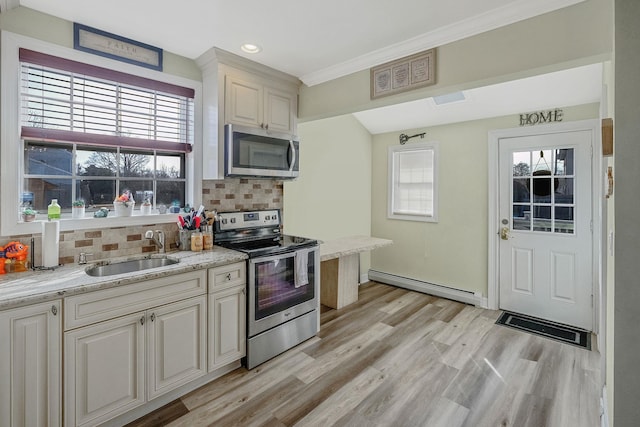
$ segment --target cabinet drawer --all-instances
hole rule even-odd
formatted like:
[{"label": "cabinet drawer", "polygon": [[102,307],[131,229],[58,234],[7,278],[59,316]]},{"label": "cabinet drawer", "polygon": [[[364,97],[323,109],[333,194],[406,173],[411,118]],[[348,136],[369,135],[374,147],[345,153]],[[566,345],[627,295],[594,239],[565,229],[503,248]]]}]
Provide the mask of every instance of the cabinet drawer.
[{"label": "cabinet drawer", "polygon": [[71,329],[128,314],[206,293],[206,270],[199,270],[191,272],[184,273],[122,286],[69,297],[64,299],[65,319],[65,330]]},{"label": "cabinet drawer", "polygon": [[233,286],[246,284],[246,262],[239,262],[236,263],[209,269],[208,271],[209,293],[212,293],[222,289],[226,289]]}]

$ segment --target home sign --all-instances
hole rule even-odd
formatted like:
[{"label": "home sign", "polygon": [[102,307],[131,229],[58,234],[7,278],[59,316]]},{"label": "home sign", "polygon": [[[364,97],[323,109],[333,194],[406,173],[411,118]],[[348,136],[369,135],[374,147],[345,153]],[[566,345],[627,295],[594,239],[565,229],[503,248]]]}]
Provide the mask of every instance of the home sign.
[{"label": "home sign", "polygon": [[555,110],[550,110],[528,113],[520,114],[520,126],[526,126],[558,122],[562,122],[563,118],[563,109],[553,109]]}]

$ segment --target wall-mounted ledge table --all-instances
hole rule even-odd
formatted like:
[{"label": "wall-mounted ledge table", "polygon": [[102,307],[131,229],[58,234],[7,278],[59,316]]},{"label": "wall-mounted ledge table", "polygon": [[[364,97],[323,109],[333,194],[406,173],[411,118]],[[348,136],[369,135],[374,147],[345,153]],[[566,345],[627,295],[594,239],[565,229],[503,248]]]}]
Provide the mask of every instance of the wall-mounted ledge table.
[{"label": "wall-mounted ledge table", "polygon": [[320,246],[321,276],[320,296],[322,304],[337,309],[341,308],[358,300],[358,289],[360,273],[359,259],[360,253],[393,244],[393,240],[364,236],[349,236],[323,242]]}]

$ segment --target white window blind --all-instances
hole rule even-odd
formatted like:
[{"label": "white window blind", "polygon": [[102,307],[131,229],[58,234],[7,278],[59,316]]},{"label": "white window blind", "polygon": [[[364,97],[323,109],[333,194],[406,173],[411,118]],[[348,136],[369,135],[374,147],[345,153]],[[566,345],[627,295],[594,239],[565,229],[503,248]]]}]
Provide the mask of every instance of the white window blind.
[{"label": "white window blind", "polygon": [[22,109],[21,113],[22,133],[23,137],[101,145],[189,152],[193,143],[194,127],[194,90],[189,89],[47,55],[36,52],[20,49]]},{"label": "white window blind", "polygon": [[413,144],[408,146],[390,147],[389,152],[389,205],[388,214],[389,218],[422,221],[437,221],[436,199],[436,175],[437,145],[432,144]]}]

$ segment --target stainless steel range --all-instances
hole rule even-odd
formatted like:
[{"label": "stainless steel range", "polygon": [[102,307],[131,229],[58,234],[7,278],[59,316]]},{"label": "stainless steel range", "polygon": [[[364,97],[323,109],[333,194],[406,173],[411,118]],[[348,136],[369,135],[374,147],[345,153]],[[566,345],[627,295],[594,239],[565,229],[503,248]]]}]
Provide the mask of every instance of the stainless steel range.
[{"label": "stainless steel range", "polygon": [[317,240],[281,234],[280,210],[263,210],[257,211],[219,213],[215,227],[215,244],[248,254],[247,269],[247,353],[245,364],[249,370],[294,346],[314,336],[319,330],[319,290],[320,276],[319,245]]}]

